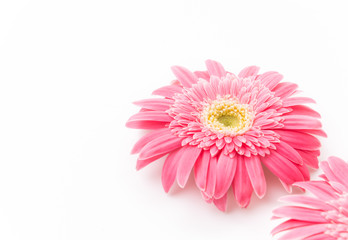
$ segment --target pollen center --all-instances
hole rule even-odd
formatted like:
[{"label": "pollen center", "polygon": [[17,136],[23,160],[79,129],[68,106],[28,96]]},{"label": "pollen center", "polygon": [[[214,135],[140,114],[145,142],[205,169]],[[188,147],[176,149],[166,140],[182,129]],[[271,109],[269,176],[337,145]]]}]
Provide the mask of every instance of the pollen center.
[{"label": "pollen center", "polygon": [[226,127],[230,127],[228,126],[234,127],[238,127],[240,121],[238,116],[234,115],[221,115],[221,116],[217,118],[217,121],[221,123]]},{"label": "pollen center", "polygon": [[218,99],[206,104],[206,105],[201,113],[201,120],[204,125],[211,130],[217,133],[223,133],[224,135],[233,136],[242,134],[251,128],[253,121],[254,115],[250,108],[248,104],[241,104],[234,100],[227,97]]}]

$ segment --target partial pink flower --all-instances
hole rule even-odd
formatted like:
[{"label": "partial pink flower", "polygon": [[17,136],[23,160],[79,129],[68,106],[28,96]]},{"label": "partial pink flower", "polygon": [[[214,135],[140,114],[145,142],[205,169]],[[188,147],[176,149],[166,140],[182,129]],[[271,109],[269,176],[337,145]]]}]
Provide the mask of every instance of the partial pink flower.
[{"label": "partial pink flower", "polygon": [[321,177],[325,180],[319,181],[312,181],[295,183],[293,184],[311,192],[315,196],[297,195],[293,195],[282,197],[280,201],[289,202],[295,204],[294,206],[283,206],[273,211],[275,218],[286,218],[287,220],[272,230],[272,235],[285,231],[287,232],[278,240],[348,240],[348,164],[342,160],[336,157],[330,157],[327,161],[321,162],[320,166],[324,173]]},{"label": "partial pink flower", "polygon": [[136,169],[140,169],[152,162],[168,154],[163,166],[162,179],[164,190],[168,193],[175,180],[183,189],[193,169],[196,184],[206,202],[212,202],[221,210],[226,211],[227,191],[232,188],[236,200],[241,207],[248,207],[253,190],[260,199],[266,194],[266,183],[262,164],[277,176],[288,190],[293,182],[309,180],[308,166],[317,169],[320,143],[314,135],[326,136],[321,128],[320,115],[315,111],[302,104],[315,103],[311,98],[294,96],[298,92],[296,83],[281,82],[283,76],[276,72],[266,72],[258,75],[259,68],[255,66],[246,67],[237,76],[226,71],[220,63],[208,59],[206,63],[207,71],[192,72],[183,67],[173,66],[172,70],[177,79],[172,84],[155,90],[152,94],[164,97],[137,101],[135,104],[141,107],[140,111],[129,119],[126,126],[132,128],[153,130],[140,139],[135,145],[132,151],[133,154],[139,153]]}]

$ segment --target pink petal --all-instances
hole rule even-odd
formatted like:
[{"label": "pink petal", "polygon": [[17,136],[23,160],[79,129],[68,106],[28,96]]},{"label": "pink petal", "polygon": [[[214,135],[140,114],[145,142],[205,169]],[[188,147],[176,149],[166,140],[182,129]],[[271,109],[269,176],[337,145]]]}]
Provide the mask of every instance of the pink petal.
[{"label": "pink petal", "polygon": [[147,111],[145,112],[139,112],[130,117],[130,118],[127,123],[131,122],[144,121],[151,121],[166,122],[170,122],[174,119],[173,118],[169,116],[166,112],[162,111]]},{"label": "pink petal", "polygon": [[245,165],[245,161],[243,156],[238,156],[238,161],[236,173],[233,182],[233,187],[234,193],[236,200],[240,207],[245,208],[249,205],[251,197],[253,191],[252,186],[250,182],[249,176],[246,169]]},{"label": "pink petal", "polygon": [[181,86],[177,85],[168,85],[170,86],[165,86],[158,89],[152,92],[153,95],[157,95],[171,98],[172,97],[173,97],[175,93],[181,93],[183,88]]},{"label": "pink petal", "polygon": [[318,169],[318,150],[314,151],[311,151],[297,150],[300,155],[301,155],[303,160],[305,164],[312,168],[317,169]]},{"label": "pink petal", "polygon": [[220,151],[217,147],[218,146],[214,145],[210,147],[210,153],[212,157],[216,156]]},{"label": "pink petal", "polygon": [[282,82],[277,85],[276,86],[273,90],[275,92],[275,96],[277,97],[286,98],[290,96],[295,92],[298,87],[298,85],[293,83],[286,82]]},{"label": "pink petal", "polygon": [[322,126],[321,122],[317,119],[300,115],[285,115],[283,116],[284,120],[283,125],[284,123],[284,129],[320,129]]},{"label": "pink petal", "polygon": [[[348,188],[348,164],[344,161],[341,159],[337,157],[329,157],[328,160],[330,166],[335,175],[339,181],[341,183]],[[331,180],[329,176],[327,177]]]},{"label": "pink petal", "polygon": [[328,211],[333,209],[333,207],[327,204],[323,201],[317,198],[311,197],[312,196],[298,195],[287,195],[289,196],[284,196],[279,199],[279,201],[291,203],[294,203],[308,206],[308,207],[317,209],[325,211]]},{"label": "pink petal", "polygon": [[242,145],[242,143],[237,137],[233,137],[232,139],[234,144],[239,147],[243,146]]},{"label": "pink petal", "polygon": [[285,183],[287,184],[291,184],[298,181],[303,181],[304,179],[301,172],[300,171],[294,164],[279,154],[275,151],[272,151],[271,154],[262,159],[263,164],[264,164],[269,168],[271,172],[279,178]]},{"label": "pink petal", "polygon": [[179,163],[179,161],[178,161],[181,156],[181,154],[182,148],[180,149],[175,151],[169,154],[164,163],[162,171],[162,184],[165,191],[166,192],[168,192],[172,186],[175,180],[177,172],[177,168]]},{"label": "pink petal", "polygon": [[328,221],[322,215],[323,211],[319,210],[304,208],[305,207],[291,206],[283,206],[273,210],[273,214],[278,217],[290,218],[293,219],[297,220],[313,222],[318,223],[324,223]]},{"label": "pink petal", "polygon": [[249,158],[245,158],[245,166],[247,170],[251,183],[256,194],[259,198],[263,198],[266,192],[267,186],[265,178],[263,169],[262,168],[260,158],[257,156],[252,156]]},{"label": "pink petal", "polygon": [[319,140],[315,137],[309,134],[304,133],[295,131],[279,130],[274,130],[274,132],[278,133],[280,136],[280,140],[285,142],[291,146],[296,149],[305,150],[316,150],[320,148],[321,144]]},{"label": "pink petal", "polygon": [[301,172],[303,176],[304,180],[305,181],[309,181],[310,179],[310,173],[308,167],[304,164],[300,165],[298,164],[296,165]]},{"label": "pink petal", "polygon": [[322,129],[303,129],[305,130],[301,130],[307,133],[323,137],[325,137],[326,139],[327,135]]},{"label": "pink petal", "polygon": [[135,105],[148,109],[156,111],[166,111],[174,102],[175,101],[171,99],[155,98],[153,99],[146,99],[134,102]]},{"label": "pink petal", "polygon": [[313,222],[300,221],[291,219],[282,223],[275,228],[271,231],[271,234],[274,235],[281,232],[295,228],[299,227],[306,226],[314,224]]},{"label": "pink petal", "polygon": [[281,155],[285,157],[289,160],[297,164],[303,164],[303,161],[301,155],[295,149],[285,142],[283,141],[282,141],[277,144],[276,143],[277,152]]},{"label": "pink petal", "polygon": [[326,176],[325,174],[320,174],[317,176],[324,180],[328,182],[329,180]]},{"label": "pink petal", "polygon": [[186,184],[192,169],[194,165],[202,150],[203,149],[196,147],[198,146],[185,146],[181,152],[182,152],[181,158],[180,158],[178,167],[177,172],[177,181],[179,186],[183,188]]},{"label": "pink petal", "polygon": [[227,190],[230,188],[233,178],[235,174],[237,164],[237,160],[233,158],[231,158],[227,155],[221,153],[217,163],[216,174],[216,185],[214,197],[218,199],[219,198],[226,194]]},{"label": "pink petal", "polygon": [[140,138],[136,143],[133,148],[131,152],[131,154],[135,154],[140,152],[143,147],[148,143],[155,139],[164,134],[170,134],[170,130],[168,128],[165,128],[156,130],[153,131],[148,133]]},{"label": "pink petal", "polygon": [[311,225],[300,227],[293,229],[278,239],[281,240],[289,240],[294,239],[292,240],[299,239],[307,239],[305,238],[316,234],[323,233],[325,232],[327,228],[327,224],[313,224],[315,225]]},{"label": "pink petal", "polygon": [[336,238],[328,235],[324,233],[320,234],[318,234],[310,236],[305,238],[304,240],[337,240]]},{"label": "pink petal", "polygon": [[239,78],[246,78],[252,76],[256,76],[259,71],[260,68],[256,66],[251,66],[247,67],[241,70],[241,71],[238,75]]},{"label": "pink petal", "polygon": [[[347,187],[343,184],[342,184],[339,182],[329,181],[329,183],[331,186],[337,193],[342,194],[344,193],[342,192],[348,192],[348,187]],[[347,213],[348,215],[348,210],[346,211]]]},{"label": "pink petal", "polygon": [[271,90],[282,80],[283,76],[277,72],[272,72],[272,71],[270,72],[266,72],[258,76],[257,79],[261,80],[262,83]]},{"label": "pink petal", "polygon": [[327,181],[333,181],[340,182],[340,180],[332,170],[330,166],[328,161],[322,161],[324,162],[320,162],[320,168],[325,174],[326,179],[327,177]]},{"label": "pink petal", "polygon": [[227,201],[228,197],[226,196],[228,195],[227,192],[224,196],[218,199],[214,199],[213,202],[218,209],[224,212],[226,211],[227,207]]},{"label": "pink petal", "polygon": [[203,198],[206,202],[210,204],[211,203],[212,203],[214,199],[206,194],[205,192],[201,191],[201,194]]},{"label": "pink petal", "polygon": [[310,192],[316,196],[320,199],[327,201],[332,200],[337,198],[337,196],[330,185],[328,183],[321,181],[312,181],[308,182],[300,182],[294,183],[294,186],[297,186],[306,190]]},{"label": "pink petal", "polygon": [[126,123],[126,127],[136,129],[158,129],[163,128],[168,124],[167,122],[149,121],[129,121]]},{"label": "pink petal", "polygon": [[303,115],[317,118],[321,118],[321,115],[317,112],[309,107],[304,105],[294,105],[296,106],[291,106],[292,111],[285,115]]},{"label": "pink petal", "polygon": [[283,107],[290,107],[296,105],[304,104],[309,103],[316,103],[313,99],[306,97],[291,97],[293,98],[288,98],[283,100]]},{"label": "pink petal", "polygon": [[191,87],[193,83],[194,84],[197,83],[198,79],[192,72],[185,68],[180,66],[174,66],[170,69],[172,69],[172,71],[177,78],[184,87]]},{"label": "pink petal", "polygon": [[209,151],[203,151],[201,155],[199,156],[197,160],[194,168],[195,180],[197,187],[202,191],[204,191],[206,187],[207,178],[208,170],[209,163],[211,156]]},{"label": "pink petal", "polygon": [[159,159],[167,154],[168,153],[164,153],[164,154],[157,155],[153,157],[149,158],[145,160],[138,160],[136,164],[136,170],[139,170],[143,168],[149,164]]},{"label": "pink petal", "polygon": [[280,179],[279,180],[284,188],[288,193],[292,193],[292,184],[285,183],[285,182]]},{"label": "pink petal", "polygon": [[226,76],[226,72],[223,67],[220,63],[212,60],[207,60],[206,62],[206,66],[208,71],[210,75],[214,75],[219,77],[223,77]]},{"label": "pink petal", "polygon": [[[220,77],[219,77],[215,75],[211,75],[210,80],[210,84],[215,96],[218,96],[216,95],[221,94],[219,91],[219,86],[221,81]],[[215,100],[215,97],[214,98]]]},{"label": "pink petal", "polygon": [[209,73],[206,71],[195,71],[194,74],[195,74],[197,78],[199,78],[209,81],[210,77]]},{"label": "pink petal", "polygon": [[164,134],[160,137],[157,138],[145,145],[145,146],[141,151],[139,157],[140,160],[145,160],[161,154],[168,153],[180,147],[181,147],[181,143],[182,139],[170,133],[168,134]]},{"label": "pink petal", "polygon": [[204,193],[211,198],[212,197],[213,197],[215,191],[216,181],[216,171],[217,159],[216,157],[212,157],[210,160],[208,170],[207,184],[206,189]]}]

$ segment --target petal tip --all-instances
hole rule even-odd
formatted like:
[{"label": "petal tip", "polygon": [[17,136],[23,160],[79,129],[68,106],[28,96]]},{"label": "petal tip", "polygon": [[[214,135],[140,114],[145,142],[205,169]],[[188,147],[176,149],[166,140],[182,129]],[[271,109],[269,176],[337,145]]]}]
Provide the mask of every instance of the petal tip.
[{"label": "petal tip", "polygon": [[266,191],[265,191],[261,193],[255,192],[256,196],[260,199],[263,199],[265,197],[266,193]]}]

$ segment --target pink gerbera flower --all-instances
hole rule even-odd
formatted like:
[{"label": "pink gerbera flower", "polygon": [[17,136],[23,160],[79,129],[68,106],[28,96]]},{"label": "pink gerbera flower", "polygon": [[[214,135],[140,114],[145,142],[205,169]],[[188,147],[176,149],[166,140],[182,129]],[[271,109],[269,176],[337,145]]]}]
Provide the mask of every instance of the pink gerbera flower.
[{"label": "pink gerbera flower", "polygon": [[167,193],[176,179],[179,186],[184,187],[193,168],[196,183],[206,201],[213,202],[221,210],[226,210],[227,193],[231,187],[238,203],[241,207],[248,207],[253,189],[260,199],[266,194],[266,182],[261,162],[281,180],[285,187],[290,188],[292,183],[309,179],[309,174],[307,166],[317,168],[320,143],[314,135],[325,136],[318,119],[321,115],[303,104],[315,102],[311,99],[304,97],[292,97],[298,92],[296,84],[288,82],[280,82],[283,76],[276,72],[269,72],[258,74],[259,68],[255,66],[246,67],[237,76],[226,71],[220,63],[208,59],[206,63],[207,71],[198,71],[193,73],[182,67],[174,66],[172,70],[177,79],[170,85],[156,90],[152,93],[165,98],[154,98],[134,102],[143,109],[128,120],[126,126],[133,128],[154,130],[144,135],[135,145],[131,153],[139,153],[137,164],[137,170],[168,154],[163,166],[162,179],[164,189]]},{"label": "pink gerbera flower", "polygon": [[286,240],[348,240],[348,164],[336,157],[330,157],[327,161],[321,162],[320,167],[326,173],[321,176],[325,181],[313,181],[296,183],[294,184],[311,192],[315,197],[300,195],[285,196],[281,198],[282,201],[295,203],[298,206],[283,206],[273,211],[275,218],[285,218],[289,219],[276,227],[271,234],[276,234],[280,232],[286,231],[288,232],[279,239]]}]

